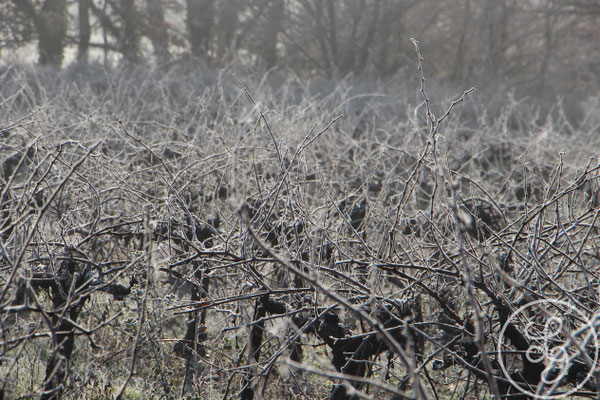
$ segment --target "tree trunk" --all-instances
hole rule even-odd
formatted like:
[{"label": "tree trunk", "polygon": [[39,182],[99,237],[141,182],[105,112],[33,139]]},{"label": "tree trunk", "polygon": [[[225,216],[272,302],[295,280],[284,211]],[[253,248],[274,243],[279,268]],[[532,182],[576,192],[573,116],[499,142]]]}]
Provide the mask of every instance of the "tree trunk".
[{"label": "tree trunk", "polygon": [[325,69],[328,75],[333,75],[334,65],[334,61],[331,57],[331,52],[328,46],[329,41],[327,40],[328,34],[323,17],[324,13],[322,5],[319,1],[315,2],[314,4],[307,0],[302,0],[301,3],[310,17],[314,18],[315,26],[315,33],[320,52],[319,58],[323,60]]},{"label": "tree trunk", "polygon": [[504,56],[509,19],[510,7],[507,0],[487,0],[484,9],[483,28],[486,33],[485,44],[487,55],[485,61],[485,69],[484,74],[489,74],[492,79],[497,79],[503,76],[505,59]]},{"label": "tree trunk", "polygon": [[472,20],[470,0],[464,0],[463,12],[464,18],[461,31],[460,31],[458,44],[456,52],[456,57],[455,62],[451,76],[454,82],[459,82],[463,85],[465,85],[466,79],[466,72],[465,68],[466,64],[466,52],[467,42],[469,38],[470,22]]},{"label": "tree trunk", "polygon": [[90,0],[79,0],[78,3],[79,31],[78,53],[77,56],[78,60],[85,62],[88,62],[90,40],[91,32],[89,16],[90,8]]},{"label": "tree trunk", "polygon": [[46,0],[43,5],[39,17],[39,21],[37,28],[39,36],[39,63],[44,65],[48,64],[61,66],[63,59],[63,52],[65,44],[65,39],[67,27],[66,0]]},{"label": "tree trunk", "polygon": [[356,51],[360,53],[356,64],[354,63],[343,66],[342,70],[344,74],[353,71],[361,74],[365,70],[370,56],[370,52],[373,47],[373,42],[377,32],[377,30],[381,28],[380,23],[380,2],[376,2],[372,9],[371,17],[372,21],[366,33],[364,41],[360,49],[356,48]]},{"label": "tree trunk", "polygon": [[31,0],[13,0],[16,6],[32,21],[38,36],[38,44],[39,64],[60,66],[62,65],[67,25],[66,0],[46,0],[43,4],[40,13],[36,12],[35,8]]},{"label": "tree trunk", "polygon": [[275,0],[270,2],[266,13],[267,17],[266,27],[264,37],[263,57],[268,67],[271,68],[277,65],[278,58],[277,53],[278,34],[281,32],[284,25],[284,21],[285,3],[280,0]]},{"label": "tree trunk", "polygon": [[238,0],[228,0],[220,3],[218,30],[220,36],[219,47],[220,51],[219,58],[224,58],[229,52],[231,50],[235,48],[235,35],[239,22],[238,11],[239,5]]},{"label": "tree trunk", "polygon": [[338,58],[337,30],[336,23],[336,6],[332,0],[327,0],[327,6],[328,26],[327,33],[329,44],[329,48],[333,59],[337,64]]},{"label": "tree trunk", "polygon": [[186,0],[187,12],[186,24],[191,45],[191,51],[193,56],[200,58],[206,58],[209,56],[210,44],[210,37],[212,29],[215,11],[213,0]]},{"label": "tree trunk", "polygon": [[161,0],[146,0],[148,17],[146,29],[147,34],[151,41],[156,59],[158,63],[168,62],[169,58],[168,43],[169,45],[167,26],[166,26],[164,10]]},{"label": "tree trunk", "polygon": [[140,38],[137,23],[138,14],[135,5],[134,0],[121,0],[120,10],[120,14],[123,21],[123,25],[121,35],[121,51],[126,61],[135,64],[139,62],[140,58]]}]

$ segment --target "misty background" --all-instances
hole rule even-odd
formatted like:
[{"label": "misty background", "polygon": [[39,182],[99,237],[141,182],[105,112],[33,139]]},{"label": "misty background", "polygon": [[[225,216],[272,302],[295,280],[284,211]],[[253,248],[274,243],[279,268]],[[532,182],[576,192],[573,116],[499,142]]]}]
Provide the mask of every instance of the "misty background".
[{"label": "misty background", "polygon": [[399,82],[416,87],[416,56],[410,38],[416,38],[421,44],[426,78],[435,80],[437,88],[446,88],[455,92],[473,86],[490,102],[509,95],[542,105],[545,113],[560,98],[571,119],[577,119],[577,111],[589,96],[597,95],[600,82],[600,2],[592,0],[326,0],[11,0],[0,5],[0,55],[3,62],[30,61],[62,68],[78,63],[91,63],[114,67],[118,65],[155,67],[166,72],[175,65],[192,61],[215,70],[234,65],[263,73],[277,71],[285,75],[294,74],[304,79],[357,77],[364,82]]}]

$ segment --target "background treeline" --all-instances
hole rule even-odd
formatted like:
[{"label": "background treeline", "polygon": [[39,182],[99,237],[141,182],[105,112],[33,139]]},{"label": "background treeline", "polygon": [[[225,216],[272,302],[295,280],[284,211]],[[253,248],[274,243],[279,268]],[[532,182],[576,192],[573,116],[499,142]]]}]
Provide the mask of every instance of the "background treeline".
[{"label": "background treeline", "polygon": [[344,77],[351,73],[380,78],[397,76],[406,70],[414,71],[414,51],[408,38],[413,37],[428,45],[423,49],[429,77],[439,79],[450,87],[474,86],[496,92],[515,88],[518,94],[554,101],[557,95],[574,97],[597,92],[600,84],[596,71],[600,70],[600,3],[595,0],[313,0],[13,0],[0,5],[0,54],[5,56],[13,50],[36,44],[40,64],[64,65],[74,59],[114,64],[117,59],[131,64],[150,63],[166,68],[191,56],[217,68],[235,61],[259,68],[284,67],[302,76]]}]

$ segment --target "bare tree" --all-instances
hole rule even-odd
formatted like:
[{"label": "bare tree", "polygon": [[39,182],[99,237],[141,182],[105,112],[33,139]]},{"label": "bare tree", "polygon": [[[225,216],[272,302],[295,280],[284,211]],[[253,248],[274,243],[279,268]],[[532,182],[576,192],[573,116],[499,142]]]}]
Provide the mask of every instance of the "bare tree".
[{"label": "bare tree", "polygon": [[209,56],[211,35],[213,34],[214,21],[215,17],[215,2],[211,0],[186,0],[187,11],[186,22],[188,38],[190,42],[192,55],[199,58],[205,58]]},{"label": "bare tree", "polygon": [[78,53],[77,58],[82,61],[88,61],[91,32],[90,19],[90,0],[78,0],[79,35],[78,46]]},{"label": "bare tree", "polygon": [[0,51],[3,49],[15,49],[25,45],[35,39],[35,29],[31,20],[19,10],[17,5],[13,2],[9,2],[2,7],[0,7]]},{"label": "bare tree", "polygon": [[164,10],[163,5],[161,0],[146,0],[147,18],[145,28],[145,32],[152,42],[154,53],[158,62],[164,62],[169,60],[169,39]]},{"label": "bare tree", "polygon": [[107,58],[108,51],[115,51],[122,54],[124,60],[128,63],[134,64],[139,62],[142,55],[140,46],[141,34],[141,25],[139,21],[140,16],[135,4],[134,0],[126,0],[119,2],[108,0],[100,7],[93,2],[88,3],[94,16],[100,21],[104,43],[99,46],[105,51],[105,62]]},{"label": "bare tree", "polygon": [[237,47],[237,38],[236,33],[239,27],[239,12],[240,0],[219,1],[218,16],[218,26],[217,26],[219,42],[217,51],[219,59],[226,57],[229,52]]},{"label": "bare tree", "polygon": [[485,0],[481,22],[481,31],[483,35],[483,41],[482,41],[485,69],[489,75],[495,78],[501,75],[505,64],[505,60],[504,56],[506,48],[506,43],[508,39],[508,23],[510,16],[510,9],[512,0],[503,0],[499,1],[491,0]]},{"label": "bare tree", "polygon": [[264,39],[261,45],[263,51],[262,55],[268,67],[272,68],[277,64],[278,58],[277,50],[278,38],[279,33],[282,31],[285,23],[284,19],[285,15],[285,1],[279,0],[272,1],[269,1],[266,12],[267,20],[265,24]]},{"label": "bare tree", "polygon": [[63,55],[65,44],[65,40],[67,29],[67,23],[66,0],[46,0],[38,12],[34,4],[31,0],[13,0],[13,2],[32,22],[38,36],[38,41],[39,63],[43,65],[50,64],[60,66],[63,61]]},{"label": "bare tree", "polygon": [[129,62],[135,63],[139,62],[140,56],[140,34],[138,24],[138,12],[136,8],[134,0],[122,0],[117,8],[122,24],[119,40],[121,51],[125,59]]}]

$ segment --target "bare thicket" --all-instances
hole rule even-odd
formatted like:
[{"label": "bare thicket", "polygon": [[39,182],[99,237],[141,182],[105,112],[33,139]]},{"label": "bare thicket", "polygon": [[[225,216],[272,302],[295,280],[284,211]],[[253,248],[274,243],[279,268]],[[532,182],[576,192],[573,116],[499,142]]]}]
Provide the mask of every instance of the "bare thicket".
[{"label": "bare thicket", "polygon": [[[184,67],[165,73],[131,66],[118,70],[70,68],[62,71],[7,67],[1,71],[0,126],[1,130],[0,247],[1,390],[7,397],[36,396],[43,398],[186,398],[359,398],[465,398],[520,395],[508,378],[541,395],[577,387],[579,395],[597,396],[591,343],[570,360],[568,371],[556,386],[541,384],[549,361],[532,362],[525,355],[531,344],[524,326],[509,317],[522,306],[539,300],[561,300],[578,310],[560,309],[565,321],[563,336],[576,335],[583,319],[595,323],[598,303],[598,137],[597,98],[590,98],[576,127],[559,108],[547,117],[509,95],[494,116],[487,114],[485,100],[469,89],[456,98],[428,98],[420,51],[414,91],[401,92],[396,86],[363,92],[349,79],[314,88],[296,77],[238,76],[229,69],[188,73]],[[537,325],[542,315],[530,317]]]}]

